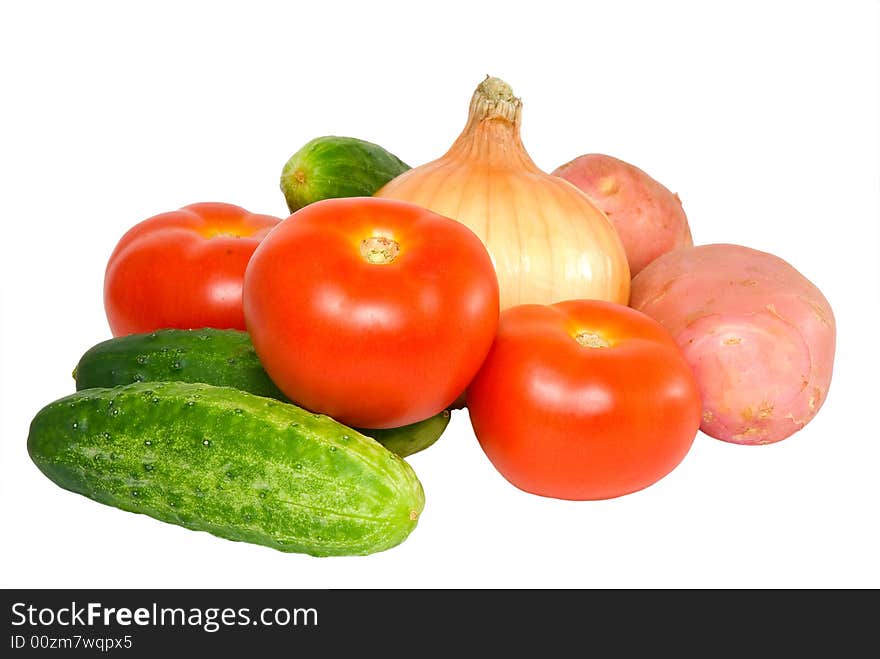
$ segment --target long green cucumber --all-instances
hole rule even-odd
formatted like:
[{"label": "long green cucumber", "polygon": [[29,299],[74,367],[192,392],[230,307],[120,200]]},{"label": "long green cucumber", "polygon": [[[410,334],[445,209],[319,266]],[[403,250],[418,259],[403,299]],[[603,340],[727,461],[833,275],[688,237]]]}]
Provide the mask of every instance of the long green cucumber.
[{"label": "long green cucumber", "polygon": [[280,184],[289,209],[292,213],[308,204],[328,198],[371,196],[392,179],[410,169],[408,165],[379,145],[352,137],[324,136],[313,139],[302,147],[290,158],[283,168]]},{"label": "long green cucumber", "polygon": [[[259,360],[248,334],[242,331],[205,328],[196,330],[165,329],[145,334],[136,334],[114,338],[95,345],[83,354],[74,371],[77,390],[99,387],[110,387],[142,381],[170,381],[193,382],[233,387],[258,395],[290,402],[271,380]],[[428,447],[439,439],[449,422],[449,411],[444,411],[430,418],[404,427],[380,430],[362,429],[358,431],[375,439],[404,458]]]},{"label": "long green cucumber", "polygon": [[295,406],[226,387],[176,382],[145,382],[111,388],[88,389],[53,402],[39,412],[31,423],[27,451],[40,470],[58,485],[105,504],[225,538],[268,546],[286,552],[301,552],[317,556],[370,554],[399,544],[414,529],[424,504],[423,490],[414,472],[401,458],[370,439],[322,415],[313,414]]},{"label": "long green cucumber", "polygon": [[450,410],[444,410],[438,414],[425,420],[402,427],[386,429],[360,429],[359,432],[375,439],[389,450],[402,457],[406,457],[423,450],[435,443],[445,430],[450,420],[451,414]]},{"label": "long green cucumber", "polygon": [[267,374],[258,358],[248,334],[242,331],[205,328],[196,330],[165,329],[149,333],[128,335],[107,340],[94,346],[84,353],[74,371],[77,390],[99,387],[110,387],[142,381],[175,381],[201,383],[233,387],[261,396],[287,400]]}]

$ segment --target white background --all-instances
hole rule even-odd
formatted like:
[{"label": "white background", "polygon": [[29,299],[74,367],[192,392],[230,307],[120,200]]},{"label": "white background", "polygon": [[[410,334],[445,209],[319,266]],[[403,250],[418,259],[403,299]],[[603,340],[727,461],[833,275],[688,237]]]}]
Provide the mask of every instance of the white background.
[{"label": "white background", "polygon": [[[0,585],[24,587],[705,587],[880,586],[878,381],[880,124],[880,14],[877,2],[515,2],[373,2],[222,3],[4,2],[0,11],[0,214],[2,339],[0,408]],[[323,134],[351,135],[378,142],[414,166],[442,154],[462,128],[471,91],[487,72],[506,79],[524,101],[523,139],[535,161],[548,171],[581,153],[604,152],[630,161],[681,194],[697,242],[737,242],[787,258],[825,292],[838,318],[838,348],[834,379],[826,405],[806,429],[778,445],[740,448],[700,435],[679,469],[643,492],[607,502],[564,502],[525,495],[503,480],[484,457],[461,411],[437,446],[410,459],[426,490],[427,506],[417,529],[402,546],[370,557],[318,559],[222,540],[103,506],[58,488],[36,471],[24,450],[29,421],[43,405],[74,390],[70,372],[83,350],[110,336],[102,308],[103,269],[115,242],[130,225],[156,213],[205,199],[236,203],[256,212],[287,216],[277,182],[284,161],[307,140]]]}]

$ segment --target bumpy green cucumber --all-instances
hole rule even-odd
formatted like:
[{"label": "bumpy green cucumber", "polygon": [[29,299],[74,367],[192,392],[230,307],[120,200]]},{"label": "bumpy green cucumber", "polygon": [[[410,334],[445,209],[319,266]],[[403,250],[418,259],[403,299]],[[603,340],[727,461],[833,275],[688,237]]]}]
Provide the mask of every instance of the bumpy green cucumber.
[{"label": "bumpy green cucumber", "polygon": [[295,406],[226,387],[176,382],[144,382],[112,388],[88,389],[59,400],[43,408],[32,421],[28,442],[29,455],[42,472],[58,485],[102,503],[229,539],[265,545],[285,552],[302,552],[318,556],[370,554],[399,544],[413,530],[425,502],[422,487],[408,463],[379,444],[323,415],[312,414]]},{"label": "bumpy green cucumber", "polygon": [[[146,334],[136,334],[110,339],[92,347],[82,356],[74,371],[77,390],[99,387],[110,387],[142,381],[152,382],[161,381],[195,382],[236,388],[253,394],[290,402],[274,384],[259,361],[248,334],[237,330],[208,329],[193,330],[166,329]],[[445,411],[426,420],[399,428],[380,430],[358,430],[363,434],[375,439],[397,454],[405,457],[430,446],[441,436],[449,421],[449,413]]]},{"label": "bumpy green cucumber", "polygon": [[74,371],[77,390],[99,387],[111,387],[141,381],[174,381],[203,383],[237,388],[256,395],[286,400],[283,394],[270,379],[257,356],[248,334],[242,331],[205,328],[196,330],[166,329],[144,334],[135,334],[111,339],[95,345],[82,356]]},{"label": "bumpy green cucumber", "polygon": [[408,165],[378,145],[351,137],[324,136],[312,140],[295,153],[284,166],[281,177],[281,188],[291,212],[317,201],[329,198],[371,196],[389,181],[411,168]]}]

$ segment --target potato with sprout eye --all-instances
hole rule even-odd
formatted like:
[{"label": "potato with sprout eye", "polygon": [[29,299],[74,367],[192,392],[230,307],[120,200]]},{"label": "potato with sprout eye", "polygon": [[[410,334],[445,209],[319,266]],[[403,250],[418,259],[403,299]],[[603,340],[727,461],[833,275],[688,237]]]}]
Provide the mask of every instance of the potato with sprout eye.
[{"label": "potato with sprout eye", "polygon": [[819,289],[789,264],[776,256],[738,245],[716,244],[682,249],[663,255],[633,279],[631,306],[655,318],[672,333],[694,371],[699,384],[703,411],[701,429],[712,437],[739,444],[765,444],[780,441],[802,428],[815,416],[827,396],[832,373],[835,345],[835,321],[830,305]]},{"label": "potato with sprout eye", "polygon": [[579,157],[554,170],[553,175],[562,177],[581,189],[606,215],[617,231],[623,244],[632,276],[663,254],[678,248],[693,245],[688,220],[679,197],[639,168],[611,156],[600,154],[587,154]]}]

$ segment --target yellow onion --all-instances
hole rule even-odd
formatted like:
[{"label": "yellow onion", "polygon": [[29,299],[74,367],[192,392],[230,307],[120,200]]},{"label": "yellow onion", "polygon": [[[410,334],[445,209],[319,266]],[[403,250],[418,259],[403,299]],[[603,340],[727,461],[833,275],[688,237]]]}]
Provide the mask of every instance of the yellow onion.
[{"label": "yellow onion", "polygon": [[626,304],[629,296],[630,277],[624,248],[612,224],[587,196],[569,182],[541,171],[527,154],[520,138],[522,104],[506,83],[488,76],[477,88],[471,100],[468,121],[462,133],[443,157],[399,175],[375,194],[414,203],[464,223],[482,239],[492,258],[499,280],[502,309],[524,303],[550,303],[570,299],[600,299]]}]

